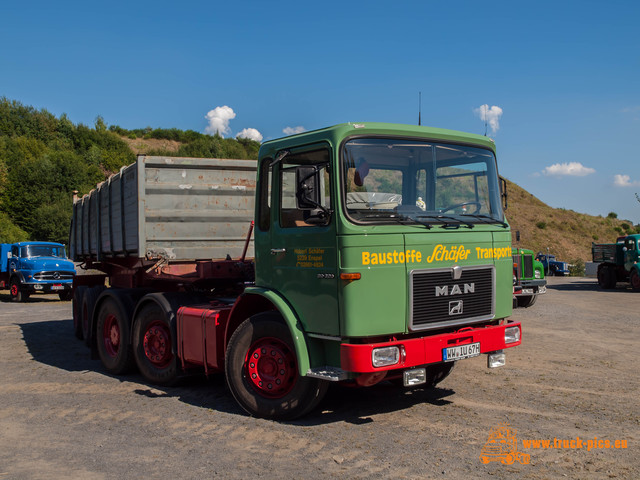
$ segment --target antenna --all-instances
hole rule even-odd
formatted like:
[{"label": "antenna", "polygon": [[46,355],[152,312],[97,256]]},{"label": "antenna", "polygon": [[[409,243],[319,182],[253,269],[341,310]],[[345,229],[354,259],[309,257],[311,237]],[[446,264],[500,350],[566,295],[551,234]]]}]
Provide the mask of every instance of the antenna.
[{"label": "antenna", "polygon": [[484,112],[484,116],[485,128],[484,136],[487,136],[487,127],[488,109],[488,105],[487,103],[487,107]]},{"label": "antenna", "polygon": [[419,115],[418,124],[420,127],[421,123],[421,92],[419,92]]}]

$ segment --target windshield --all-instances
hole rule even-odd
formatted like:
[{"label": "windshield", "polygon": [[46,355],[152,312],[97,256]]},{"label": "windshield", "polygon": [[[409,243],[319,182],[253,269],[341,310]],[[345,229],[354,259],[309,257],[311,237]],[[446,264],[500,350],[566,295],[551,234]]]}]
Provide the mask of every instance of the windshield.
[{"label": "windshield", "polygon": [[21,247],[21,257],[51,257],[66,258],[65,247],[61,246],[51,245],[30,245]]},{"label": "windshield", "polygon": [[472,225],[479,223],[504,223],[495,158],[490,150],[466,146],[433,143],[425,141],[382,138],[358,138],[346,142],[342,153],[344,202],[347,216],[356,223],[385,223],[401,221],[412,221],[425,224]]}]

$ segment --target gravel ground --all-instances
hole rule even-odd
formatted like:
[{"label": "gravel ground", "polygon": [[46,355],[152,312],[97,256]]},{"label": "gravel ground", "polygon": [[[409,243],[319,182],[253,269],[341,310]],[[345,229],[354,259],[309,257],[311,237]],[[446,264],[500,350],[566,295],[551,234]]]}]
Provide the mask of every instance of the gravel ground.
[{"label": "gravel ground", "polygon": [[[98,360],[91,360],[88,349],[72,335],[71,302],[58,302],[54,296],[33,296],[27,304],[10,303],[8,295],[0,295],[0,479],[92,479],[149,478],[153,479],[250,478],[378,478],[453,479],[491,476],[495,478],[640,478],[640,417],[637,355],[640,345],[640,294],[621,287],[613,291],[600,291],[593,279],[550,278],[548,291],[532,308],[515,310],[513,317],[523,323],[523,345],[507,351],[507,366],[488,370],[485,356],[459,362],[451,375],[434,390],[401,391],[387,382],[367,389],[333,388],[318,409],[300,421],[280,423],[247,417],[236,405],[221,376],[188,379],[172,389],[147,384],[139,374],[116,378],[106,373]],[[505,421],[517,432],[518,450],[530,456],[530,463],[506,465],[496,462],[482,464],[479,457],[492,429]],[[525,448],[525,440],[584,440],[584,448]],[[627,448],[587,448],[587,440],[597,447],[597,440],[626,441]]]}]

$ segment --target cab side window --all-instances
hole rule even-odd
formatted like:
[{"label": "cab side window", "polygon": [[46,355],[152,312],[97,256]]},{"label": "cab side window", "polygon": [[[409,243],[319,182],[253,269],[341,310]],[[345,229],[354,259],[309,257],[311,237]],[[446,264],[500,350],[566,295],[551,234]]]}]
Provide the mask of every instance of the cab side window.
[{"label": "cab side window", "polygon": [[282,228],[310,227],[327,224],[330,219],[329,214],[331,206],[329,160],[329,152],[325,149],[287,156],[281,164],[279,180],[280,196],[280,210],[279,220]]}]

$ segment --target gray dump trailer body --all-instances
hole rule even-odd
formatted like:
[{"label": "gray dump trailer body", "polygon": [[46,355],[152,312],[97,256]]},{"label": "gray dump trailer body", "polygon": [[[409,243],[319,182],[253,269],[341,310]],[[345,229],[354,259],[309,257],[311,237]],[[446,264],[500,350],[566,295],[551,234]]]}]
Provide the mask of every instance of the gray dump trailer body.
[{"label": "gray dump trailer body", "polygon": [[[161,259],[176,261],[211,260],[241,257],[254,213],[256,178],[256,162],[251,160],[211,159],[153,156],[140,155],[134,164],[124,167],[88,194],[74,201],[72,226],[70,234],[70,257],[75,261],[101,261],[124,257],[131,257],[153,261]],[[253,240],[247,250],[247,257],[254,257]]]}]

